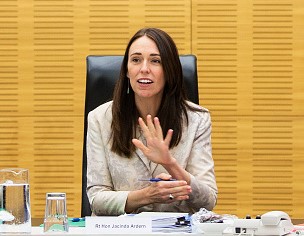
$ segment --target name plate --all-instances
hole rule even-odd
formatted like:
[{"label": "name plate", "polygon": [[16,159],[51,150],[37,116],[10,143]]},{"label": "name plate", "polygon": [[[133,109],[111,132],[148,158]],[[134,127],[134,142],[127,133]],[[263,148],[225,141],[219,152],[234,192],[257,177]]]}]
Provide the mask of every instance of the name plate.
[{"label": "name plate", "polygon": [[134,217],[130,216],[120,217],[112,217],[94,216],[92,217],[86,217],[85,222],[85,228],[87,233],[96,234],[130,234],[135,234],[152,233],[152,221],[150,217]]}]

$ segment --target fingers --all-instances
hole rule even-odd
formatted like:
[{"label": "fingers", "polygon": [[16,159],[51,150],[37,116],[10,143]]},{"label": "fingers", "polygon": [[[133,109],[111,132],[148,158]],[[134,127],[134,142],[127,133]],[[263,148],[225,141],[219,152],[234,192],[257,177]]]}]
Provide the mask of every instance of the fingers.
[{"label": "fingers", "polygon": [[139,149],[144,153],[148,151],[148,148],[139,140],[134,138],[133,140],[132,138],[132,143]]},{"label": "fingers", "polygon": [[150,160],[155,163],[162,164],[167,164],[172,162],[172,158],[170,154],[169,149],[173,131],[172,130],[168,130],[167,134],[164,140],[163,136],[163,132],[158,118],[156,116],[153,120],[150,114],[149,116],[148,114],[146,122],[140,117],[138,120],[140,126],[143,133],[144,138],[146,139],[144,143],[142,139],[133,139],[132,141],[135,146],[143,152],[146,157]]},{"label": "fingers", "polygon": [[148,127],[145,123],[143,119],[140,117],[139,117],[138,121],[141,128],[145,137],[148,138],[152,137]]},{"label": "fingers", "polygon": [[174,199],[175,200],[185,200],[189,199],[189,195],[192,191],[190,186],[186,185],[188,186],[182,186],[177,188],[173,188],[171,189],[171,193],[170,193],[173,197],[173,199],[171,199],[172,200]]},{"label": "fingers", "polygon": [[185,200],[189,199],[189,195],[192,191],[191,186],[188,185],[186,181],[161,181],[157,183],[155,183],[157,189],[162,189],[162,197],[163,201],[168,202],[178,201]]},{"label": "fingers", "polygon": [[156,178],[159,178],[165,180],[169,180],[173,177],[172,176],[166,173],[162,173],[156,176]]},{"label": "fingers", "polygon": [[173,130],[171,129],[169,129],[166,136],[164,141],[167,146],[169,146],[173,135]]},{"label": "fingers", "polygon": [[147,124],[147,126],[150,132],[153,137],[157,136],[157,134],[154,124],[152,120],[152,116],[151,115],[147,115],[147,120],[146,118]]},{"label": "fingers", "polygon": [[158,117],[155,117],[154,119],[154,123],[157,137],[161,140],[163,140],[163,134],[162,130]]},{"label": "fingers", "polygon": [[145,137],[148,138],[152,137],[156,137],[161,140],[163,140],[163,134],[161,126],[158,118],[156,116],[152,121],[152,117],[151,115],[147,115],[146,124],[144,121],[141,117],[138,119],[139,123],[140,126],[143,131]]},{"label": "fingers", "polygon": [[[147,195],[150,203],[158,203],[169,204],[178,201],[188,200],[189,198],[189,194],[192,192],[190,184],[189,186],[186,181],[181,180],[177,180],[175,181],[164,181],[154,182],[149,185],[146,189],[147,191]],[[156,176],[156,177],[165,179],[166,178],[171,178],[171,174],[163,173]]]},{"label": "fingers", "polygon": [[[171,181],[159,181],[155,184],[159,185],[157,186],[161,188],[171,189],[169,190],[176,189],[178,191],[185,188],[182,187],[189,186],[191,188],[187,183],[186,181],[182,180],[173,180]],[[159,174],[158,176],[160,176]]]}]

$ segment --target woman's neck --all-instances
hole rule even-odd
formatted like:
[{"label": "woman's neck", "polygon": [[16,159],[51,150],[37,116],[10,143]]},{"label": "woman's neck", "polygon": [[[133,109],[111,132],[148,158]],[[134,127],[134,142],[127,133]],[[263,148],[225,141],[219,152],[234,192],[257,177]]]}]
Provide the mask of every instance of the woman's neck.
[{"label": "woman's neck", "polygon": [[156,116],[160,106],[161,101],[159,100],[144,98],[140,98],[136,99],[135,97],[135,101],[136,105],[141,117],[145,120],[146,120],[147,115],[151,115],[153,119]]}]

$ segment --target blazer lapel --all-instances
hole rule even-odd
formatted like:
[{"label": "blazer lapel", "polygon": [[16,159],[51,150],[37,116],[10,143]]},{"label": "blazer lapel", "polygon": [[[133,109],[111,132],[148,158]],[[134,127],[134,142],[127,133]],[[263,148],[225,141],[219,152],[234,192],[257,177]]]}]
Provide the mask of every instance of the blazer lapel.
[{"label": "blazer lapel", "polygon": [[153,177],[153,174],[158,165],[157,163],[151,162],[149,163],[151,163],[150,167],[150,171]]},{"label": "blazer lapel", "polygon": [[150,163],[148,159],[149,158],[144,157],[146,156],[141,152],[142,151],[138,149],[137,148],[135,152],[138,157],[145,165],[147,169],[147,171],[151,172],[149,171],[151,171],[150,167]]},{"label": "blazer lapel", "polygon": [[[143,154],[141,150],[137,149],[136,149],[135,153],[139,158],[145,165],[147,169],[151,174],[152,175],[158,165],[158,164],[155,163],[151,161]],[[144,145],[146,141],[139,127],[138,126],[137,135],[137,139],[141,140],[144,143]]]}]

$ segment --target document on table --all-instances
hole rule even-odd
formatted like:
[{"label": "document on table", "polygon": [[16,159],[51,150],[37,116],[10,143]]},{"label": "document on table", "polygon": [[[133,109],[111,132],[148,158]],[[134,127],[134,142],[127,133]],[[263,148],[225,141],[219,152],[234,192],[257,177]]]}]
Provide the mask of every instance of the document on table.
[{"label": "document on table", "polygon": [[152,232],[183,232],[190,233],[192,232],[191,227],[190,221],[190,217],[188,213],[163,212],[143,212],[132,216],[135,217],[150,217],[152,220]]}]

